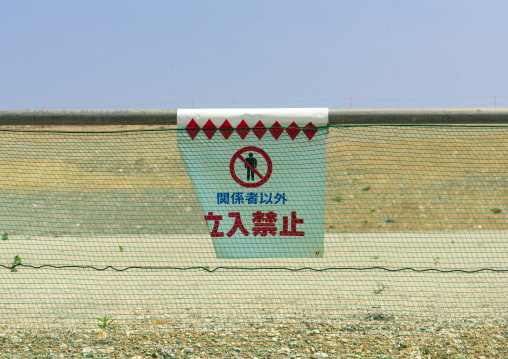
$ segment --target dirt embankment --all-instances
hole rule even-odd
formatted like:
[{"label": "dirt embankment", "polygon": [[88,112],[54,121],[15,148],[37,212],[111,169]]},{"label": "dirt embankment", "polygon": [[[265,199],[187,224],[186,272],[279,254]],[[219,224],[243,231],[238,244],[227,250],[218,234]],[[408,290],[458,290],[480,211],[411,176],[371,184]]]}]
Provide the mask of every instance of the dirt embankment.
[{"label": "dirt embankment", "polygon": [[[0,198],[3,204],[0,215],[16,212],[20,221],[3,222],[3,230],[21,234],[41,228],[36,234],[123,233],[205,233],[206,227],[186,169],[179,155],[175,129],[150,128],[140,132],[108,132],[120,128],[86,128],[64,127],[50,130],[99,131],[103,133],[3,132],[1,152],[3,160],[0,164]],[[389,127],[331,128],[328,136],[326,196],[326,231],[333,233],[413,231],[505,230],[508,226],[508,131],[502,127],[463,127]]]}]

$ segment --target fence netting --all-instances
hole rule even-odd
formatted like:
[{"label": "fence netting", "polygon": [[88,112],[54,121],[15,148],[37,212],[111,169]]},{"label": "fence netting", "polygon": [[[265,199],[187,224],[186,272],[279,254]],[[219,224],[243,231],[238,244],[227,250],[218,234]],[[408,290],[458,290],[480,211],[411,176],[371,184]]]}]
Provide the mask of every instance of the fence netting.
[{"label": "fence netting", "polygon": [[255,358],[437,358],[504,358],[508,356],[508,231],[508,126],[332,126],[318,130],[328,132],[325,207],[325,252],[323,258],[216,259],[206,220],[177,147],[177,128],[158,128],[133,130],[67,129],[0,129],[0,358]]}]

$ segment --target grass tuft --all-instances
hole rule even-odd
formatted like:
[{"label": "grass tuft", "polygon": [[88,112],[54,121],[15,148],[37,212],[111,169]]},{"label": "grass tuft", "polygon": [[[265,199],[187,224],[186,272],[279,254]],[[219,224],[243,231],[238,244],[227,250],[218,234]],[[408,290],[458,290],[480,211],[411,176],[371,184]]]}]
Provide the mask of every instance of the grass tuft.
[{"label": "grass tuft", "polygon": [[108,317],[106,314],[103,318],[97,318],[97,321],[98,319],[100,323],[96,325],[100,328],[105,330],[108,329],[113,329],[115,325],[111,324],[116,320],[112,317]]},{"label": "grass tuft", "polygon": [[378,295],[382,293],[387,287],[383,284],[382,283],[378,283],[378,288],[373,291],[373,294]]},{"label": "grass tuft", "polygon": [[10,269],[11,272],[16,272],[19,271],[15,268],[22,263],[21,257],[18,255],[17,254],[14,258],[12,265],[12,267]]}]

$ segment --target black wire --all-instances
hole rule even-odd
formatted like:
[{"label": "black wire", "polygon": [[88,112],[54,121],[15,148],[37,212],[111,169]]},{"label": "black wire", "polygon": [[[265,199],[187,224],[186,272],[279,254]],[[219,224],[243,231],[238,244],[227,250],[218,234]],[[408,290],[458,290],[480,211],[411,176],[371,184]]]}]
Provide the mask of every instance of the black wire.
[{"label": "black wire", "polygon": [[[66,130],[44,129],[0,129],[0,133],[15,133],[38,134],[43,133],[66,134],[116,134],[148,132],[182,132],[186,130],[185,128],[177,128],[175,127],[169,128],[161,126],[157,128],[143,129],[111,130]],[[446,128],[506,128],[508,124],[503,123],[485,124],[480,123],[472,124],[402,124],[362,124],[360,125],[343,123],[345,124],[332,124],[320,126],[314,126],[318,129],[335,128],[339,129],[346,128],[375,127],[423,127]],[[273,127],[258,127],[261,129],[270,129]],[[282,129],[284,130],[290,127],[277,127],[277,129]]]},{"label": "black wire", "polygon": [[[0,128],[0,133],[21,133],[26,134],[52,133],[59,134],[115,134],[149,132],[183,132],[187,130],[185,128],[171,127],[172,128],[165,127],[161,125],[157,128],[141,129],[110,130],[72,130],[44,129],[4,129]],[[255,126],[250,128],[250,130],[257,129],[262,129],[269,130],[275,127],[257,127]],[[324,125],[319,126],[315,126],[316,129],[326,129],[334,126]],[[274,128],[285,130],[292,127],[285,127],[281,126]],[[71,127],[75,125],[62,125],[65,126]],[[107,126],[116,126],[114,125],[104,125]]]},{"label": "black wire", "polygon": [[316,272],[335,271],[373,271],[378,270],[390,272],[397,272],[408,271],[420,273],[425,272],[450,273],[460,273],[471,274],[483,272],[495,272],[499,273],[508,272],[508,269],[482,268],[473,270],[453,269],[424,268],[420,269],[410,267],[398,268],[390,268],[377,266],[369,267],[330,267],[322,268],[302,267],[298,268],[280,267],[239,267],[221,266],[211,269],[207,266],[182,267],[168,266],[130,266],[121,268],[117,268],[113,266],[97,267],[89,265],[42,265],[38,266],[22,264],[18,264],[10,266],[0,265],[0,267],[11,270],[17,267],[25,267],[35,269],[49,268],[56,269],[67,269],[71,268],[82,269],[90,269],[98,271],[102,271],[111,270],[121,272],[133,269],[150,270],[173,270],[177,271],[202,270],[212,273],[221,270],[258,271],[287,271],[291,272],[310,271]]}]

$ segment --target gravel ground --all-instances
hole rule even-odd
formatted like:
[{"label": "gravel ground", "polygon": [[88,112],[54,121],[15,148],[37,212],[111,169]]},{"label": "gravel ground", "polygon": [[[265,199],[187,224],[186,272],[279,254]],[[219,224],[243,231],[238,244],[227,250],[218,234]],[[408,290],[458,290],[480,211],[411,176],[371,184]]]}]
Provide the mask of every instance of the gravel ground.
[{"label": "gravel ground", "polygon": [[27,357],[36,358],[189,358],[359,358],[376,357],[395,358],[506,358],[508,354],[507,323],[506,318],[496,318],[492,320],[478,320],[466,317],[461,322],[433,321],[424,321],[379,314],[353,318],[346,320],[329,316],[325,318],[298,313],[286,316],[267,313],[236,322],[230,317],[190,317],[185,320],[177,320],[167,317],[145,320],[111,329],[83,328],[67,330],[55,329],[48,330],[4,328],[0,334],[1,358],[16,358]]}]

